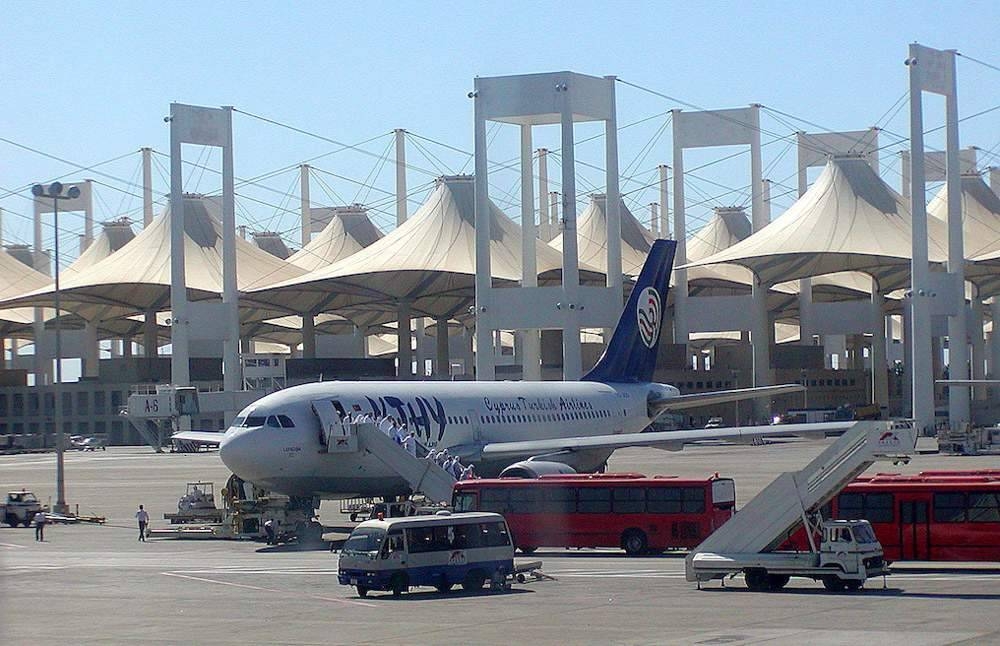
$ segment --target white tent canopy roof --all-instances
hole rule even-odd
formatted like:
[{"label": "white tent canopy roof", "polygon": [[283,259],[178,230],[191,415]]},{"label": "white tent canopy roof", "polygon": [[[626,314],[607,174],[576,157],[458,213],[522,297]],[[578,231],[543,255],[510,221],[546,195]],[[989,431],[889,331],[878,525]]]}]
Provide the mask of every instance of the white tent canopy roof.
[{"label": "white tent canopy roof", "polygon": [[[585,210],[577,218],[578,257],[580,262],[605,273],[607,272],[607,199],[605,194],[592,194],[590,202]],[[625,275],[638,276],[654,240],[653,235],[642,226],[622,201],[620,208],[622,246],[622,270]],[[548,244],[561,252],[563,248],[563,234],[561,233]]]},{"label": "white tent canopy roof", "polygon": [[[61,297],[63,309],[75,312],[89,320],[116,318],[151,309],[160,310],[169,308],[170,272],[170,213],[168,209],[130,242],[117,252],[61,281]],[[219,298],[222,292],[222,255],[220,211],[217,199],[189,195],[185,197],[185,259],[186,281],[190,299]],[[250,242],[236,238],[238,289],[245,290],[301,275],[304,271],[259,249]],[[15,305],[52,305],[54,290],[51,286],[20,296]]]},{"label": "white tent canopy roof", "polygon": [[310,271],[327,267],[352,255],[383,237],[382,233],[369,219],[364,208],[359,205],[346,207],[332,207],[330,221],[325,228],[300,250],[288,258],[289,262]]},{"label": "white tent canopy roof", "polygon": [[[442,177],[424,204],[404,223],[376,242],[338,262],[305,275],[249,292],[248,298],[280,306],[295,312],[335,311],[350,318],[370,323],[393,319],[400,300],[408,302],[415,316],[452,317],[466,310],[474,296],[475,260],[474,185],[472,176]],[[490,245],[492,276],[509,285],[521,280],[521,229],[491,203]],[[557,275],[561,266],[560,253],[538,240],[536,244],[538,274],[543,277]],[[581,272],[593,271],[581,264]]]},{"label": "white tent canopy roof", "polygon": [[[911,247],[911,218],[901,197],[880,179],[861,157],[837,157],[830,160],[817,181],[793,206],[762,230],[726,250],[688,265],[692,267],[724,263],[741,265],[753,271],[765,285],[843,271],[861,271],[874,276],[884,291],[895,289],[908,282]],[[947,257],[941,222],[929,218],[929,259],[933,262],[943,263]]]}]

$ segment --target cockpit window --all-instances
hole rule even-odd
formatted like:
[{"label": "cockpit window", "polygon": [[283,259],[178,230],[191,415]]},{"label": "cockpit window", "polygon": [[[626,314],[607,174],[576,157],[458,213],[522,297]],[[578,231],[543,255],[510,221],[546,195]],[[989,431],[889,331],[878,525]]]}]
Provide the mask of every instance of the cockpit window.
[{"label": "cockpit window", "polygon": [[280,424],[276,416],[272,415],[267,417],[267,427],[280,428]]},{"label": "cockpit window", "polygon": [[248,427],[257,427],[264,426],[266,421],[266,417],[262,416],[248,416],[244,422],[243,426]]},{"label": "cockpit window", "polygon": [[234,419],[232,426],[237,427],[241,427],[243,426],[246,419],[246,415],[242,415],[237,417]]},{"label": "cockpit window", "polygon": [[278,415],[277,417],[280,424],[282,428],[294,428],[295,426],[292,420],[286,415]]}]

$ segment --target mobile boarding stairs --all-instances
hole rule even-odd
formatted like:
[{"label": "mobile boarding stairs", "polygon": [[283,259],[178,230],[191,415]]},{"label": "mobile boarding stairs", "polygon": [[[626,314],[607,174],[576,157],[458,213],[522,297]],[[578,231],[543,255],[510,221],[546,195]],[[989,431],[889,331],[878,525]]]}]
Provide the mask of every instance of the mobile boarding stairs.
[{"label": "mobile boarding stairs", "polygon": [[331,454],[344,453],[369,452],[407,482],[414,493],[420,493],[433,502],[450,502],[455,478],[432,460],[426,459],[427,449],[418,443],[416,456],[412,455],[392,438],[382,431],[372,422],[342,422],[331,406],[327,409],[329,402],[313,401],[313,408],[321,422],[324,432],[321,441],[325,451]]},{"label": "mobile boarding stairs", "polygon": [[917,436],[912,421],[859,421],[800,471],[783,473],[691,552],[685,560],[686,580],[699,582],[735,574],[763,560],[793,562],[794,553],[772,552],[786,539],[800,521],[806,527],[812,554],[818,551],[814,536],[822,521],[818,513],[821,507],[876,461],[888,460],[897,463],[907,463],[915,450]]}]

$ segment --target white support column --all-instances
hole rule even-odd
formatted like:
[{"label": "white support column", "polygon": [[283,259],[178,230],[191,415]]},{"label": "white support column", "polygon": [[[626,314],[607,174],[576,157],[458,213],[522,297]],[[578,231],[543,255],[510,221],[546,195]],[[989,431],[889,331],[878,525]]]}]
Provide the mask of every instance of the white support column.
[{"label": "white support column", "polygon": [[409,301],[402,300],[397,303],[398,318],[397,337],[398,348],[397,355],[397,380],[413,380],[413,374],[412,370],[413,354],[412,349],[411,308]]},{"label": "white support column", "polygon": [[564,90],[560,108],[561,116],[562,194],[563,272],[563,288],[564,298],[562,304],[565,320],[563,331],[563,379],[568,380],[577,380],[582,374],[582,365],[580,331],[574,311],[578,304],[577,292],[579,285],[579,266],[576,215],[575,145],[573,117],[567,94]]},{"label": "white support column", "polygon": [[[767,294],[769,287],[761,283],[758,278],[754,275],[752,287],[752,299],[754,310],[753,328],[751,332],[751,337],[753,364],[753,387],[770,385],[770,342],[771,336],[767,329],[770,324],[767,308]],[[757,421],[770,419],[770,399],[759,398],[754,400],[754,411]]]},{"label": "white support column", "polygon": [[877,283],[873,278],[871,301],[874,324],[871,348],[871,367],[873,403],[883,406],[888,406],[889,394],[888,373],[886,356],[885,315],[883,311],[883,295],[879,289]]},{"label": "white support column", "polygon": [[913,379],[912,409],[918,432],[932,431],[934,424],[934,378],[931,348],[931,317],[929,296],[930,290],[928,256],[928,231],[925,192],[922,92],[922,77],[918,67],[923,61],[917,61],[918,46],[910,44],[909,49],[910,111],[911,173],[910,207],[912,218],[911,308],[912,344],[913,364],[910,368]]},{"label": "white support column", "polygon": [[307,164],[300,164],[300,207],[301,223],[300,225],[301,235],[300,241],[303,248],[310,242],[312,233],[311,216],[310,175],[310,166]]},{"label": "white support column", "polygon": [[223,301],[227,321],[223,349],[224,390],[228,392],[241,391],[243,386],[239,341],[239,333],[240,327],[237,282],[235,203],[232,116],[233,107],[224,105],[223,112],[225,119],[225,144],[223,148],[222,170],[223,266]]},{"label": "white support column", "polygon": [[396,173],[396,223],[397,227],[403,224],[407,218],[407,186],[406,171],[405,138],[406,131],[403,129],[395,129]]},{"label": "white support column", "polygon": [[537,150],[538,158],[538,194],[539,214],[538,218],[539,226],[538,237],[544,242],[548,242],[554,238],[550,220],[550,212],[548,200],[548,185],[547,156],[548,152],[546,148],[540,148]]},{"label": "white support column", "polygon": [[[622,256],[621,201],[619,182],[619,166],[616,110],[614,86],[617,77],[605,76],[610,88],[609,94],[611,103],[610,118],[605,120],[606,158],[605,162],[606,172],[606,219],[608,248],[606,286],[610,288],[616,299],[616,304],[621,304],[623,291]],[[610,339],[610,328],[606,334],[606,339]]]},{"label": "white support column", "polygon": [[148,227],[153,219],[153,200],[152,177],[152,149],[144,146],[141,150],[142,157],[143,197],[143,228]]},{"label": "white support column", "polygon": [[[972,335],[971,339],[972,355],[972,379],[981,380],[986,379],[986,352],[984,334],[984,304],[976,289],[971,305],[971,325]],[[973,389],[973,399],[977,401],[985,401],[987,397],[987,387],[981,386]]]},{"label": "white support column", "polygon": [[763,172],[760,127],[760,104],[751,104],[749,114],[751,165],[751,185],[752,189],[751,200],[751,216],[753,228],[753,232],[758,232],[769,223],[765,212],[763,194]]},{"label": "white support column", "polygon": [[560,194],[557,192],[553,191],[548,193],[550,215],[549,228],[551,239],[556,237],[560,228],[559,222],[560,218],[559,214]]},{"label": "white support column", "polygon": [[[991,371],[990,378],[995,379],[1000,378],[1000,324],[1000,297],[994,296],[990,308],[991,318],[993,322],[993,328],[990,336],[989,349],[991,364]],[[994,386],[992,389],[992,402],[1000,402],[1000,387]]]},{"label": "white support column", "polygon": [[989,167],[989,184],[992,191],[1000,196],[1000,167]]},{"label": "white support column", "polygon": [[[522,287],[537,287],[537,278],[536,234],[534,207],[532,153],[532,136],[531,125],[520,125],[521,143],[521,209],[522,231]],[[538,329],[519,329],[522,370],[522,379],[535,381],[540,380],[540,338]]]},{"label": "white support column", "polygon": [[302,314],[302,358],[307,359],[312,359],[316,358],[316,343],[315,320],[314,314],[310,312]]},{"label": "white support column", "polygon": [[81,190],[86,197],[84,205],[84,217],[85,221],[84,228],[84,242],[82,249],[84,250],[90,246],[94,239],[94,225],[93,202],[93,184],[92,180],[88,179],[83,182],[85,186]]},{"label": "white support column", "polygon": [[175,112],[176,104],[171,104],[170,144],[171,184],[170,198],[171,220],[171,348],[171,383],[180,386],[190,386],[189,353],[189,308],[186,290],[186,277],[184,243],[185,238],[182,151],[181,133]]},{"label": "white support column", "polygon": [[[962,209],[961,173],[959,153],[958,115],[954,52],[947,52],[951,68],[950,91],[945,95],[946,107],[946,167],[947,177],[948,247],[949,254],[948,271],[952,276],[957,302],[955,312],[948,320],[950,377],[954,379],[969,379],[968,367],[969,357],[967,311],[965,297],[964,264],[965,264]],[[953,428],[971,421],[970,390],[969,386],[951,386],[949,390],[949,421]]]},{"label": "white support column", "polygon": [[649,229],[654,238],[660,238],[659,219],[659,206],[655,201],[649,204],[650,212]]},{"label": "white support column", "polygon": [[899,152],[901,161],[901,194],[908,209],[910,205],[912,181],[911,169],[912,171],[910,151],[904,150]]},{"label": "white support column", "polygon": [[143,346],[144,356],[148,358],[153,358],[158,356],[158,325],[155,310],[147,310],[144,315],[143,334]]},{"label": "white support column", "polygon": [[479,96],[479,80],[476,79],[474,94],[475,200],[476,265],[475,290],[476,297],[475,370],[476,379],[482,381],[493,381],[495,377],[495,359],[492,338],[492,305],[491,301],[492,283],[490,248],[490,205],[488,187],[487,141],[483,101]]},{"label": "white support column", "polygon": [[435,376],[441,380],[446,380],[450,379],[449,322],[446,317],[436,318],[436,349]]},{"label": "white support column", "polygon": [[83,344],[83,358],[82,356],[83,369],[82,373],[84,377],[95,378],[99,376],[99,349],[98,330],[95,322],[89,321],[85,321],[84,325]]},{"label": "white support column", "polygon": [[688,300],[688,285],[687,270],[679,267],[687,263],[686,246],[686,211],[684,201],[685,197],[683,181],[684,173],[683,148],[680,138],[679,109],[674,109],[673,114],[673,182],[674,186],[673,203],[673,214],[674,234],[677,242],[674,266],[674,344],[685,345],[685,356],[687,356],[687,347],[689,340],[689,324],[687,316]]},{"label": "white support column", "polygon": [[669,182],[668,177],[669,165],[661,164],[657,167],[659,172],[660,208],[660,224],[659,228],[660,236],[665,239],[673,239],[673,234],[669,223],[670,219]]}]

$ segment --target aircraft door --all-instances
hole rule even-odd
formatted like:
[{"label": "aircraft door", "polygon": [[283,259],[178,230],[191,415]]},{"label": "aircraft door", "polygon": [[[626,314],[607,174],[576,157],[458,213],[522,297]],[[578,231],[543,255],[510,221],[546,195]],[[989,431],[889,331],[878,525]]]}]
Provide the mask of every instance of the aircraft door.
[{"label": "aircraft door", "polygon": [[479,414],[478,415],[475,411],[470,409],[466,413],[472,428],[472,441],[476,444],[481,444],[483,440]]},{"label": "aircraft door", "polygon": [[322,400],[315,400],[311,401],[312,408],[319,421],[320,427],[320,445],[326,447],[326,451],[351,451],[356,450],[356,437],[349,432],[349,427],[341,422],[341,416],[336,408],[340,403],[327,399]]},{"label": "aircraft door", "polygon": [[905,501],[900,501],[900,519],[899,530],[900,558],[904,560],[927,560],[930,556],[929,510],[927,501]]}]

